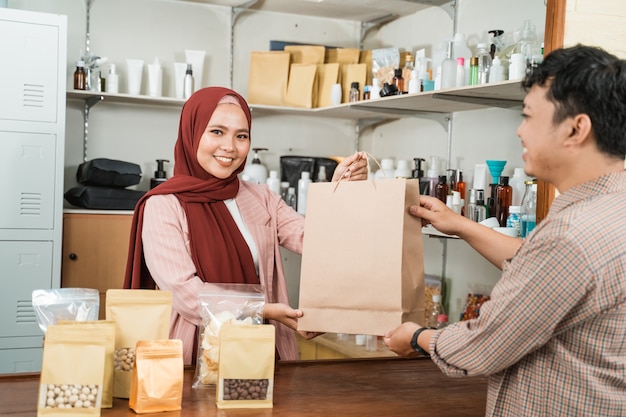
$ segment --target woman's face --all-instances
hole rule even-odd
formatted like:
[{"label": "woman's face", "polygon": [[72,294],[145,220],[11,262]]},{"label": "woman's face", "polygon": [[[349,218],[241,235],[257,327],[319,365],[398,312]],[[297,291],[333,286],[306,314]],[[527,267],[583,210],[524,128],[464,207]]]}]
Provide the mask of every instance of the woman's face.
[{"label": "woman's face", "polygon": [[250,148],[250,134],[247,119],[241,107],[232,103],[222,103],[216,107],[201,138],[197,152],[197,159],[202,168],[215,177],[222,179],[228,178],[245,160]]}]

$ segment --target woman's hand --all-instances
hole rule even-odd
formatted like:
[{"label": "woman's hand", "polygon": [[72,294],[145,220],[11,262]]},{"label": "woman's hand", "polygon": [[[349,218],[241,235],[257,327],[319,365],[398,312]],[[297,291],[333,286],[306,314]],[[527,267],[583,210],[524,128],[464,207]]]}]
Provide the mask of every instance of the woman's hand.
[{"label": "woman's hand", "polygon": [[338,181],[341,179],[353,181],[356,180],[366,180],[368,176],[367,159],[367,152],[358,152],[345,158],[337,167],[334,172],[332,180],[334,182]]},{"label": "woman's hand", "polygon": [[[266,303],[264,309],[264,318],[277,321],[285,325],[294,330],[297,330],[297,320],[304,315],[300,309],[294,309],[285,304],[279,303]],[[304,338],[308,340],[323,334],[319,332],[299,331],[297,332]]]}]

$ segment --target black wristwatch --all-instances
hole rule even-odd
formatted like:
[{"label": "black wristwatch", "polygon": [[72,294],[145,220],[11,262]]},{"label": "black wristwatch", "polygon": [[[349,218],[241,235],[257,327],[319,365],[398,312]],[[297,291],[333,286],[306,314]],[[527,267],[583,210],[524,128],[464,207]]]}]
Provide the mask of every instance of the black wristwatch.
[{"label": "black wristwatch", "polygon": [[431,329],[435,329],[431,327],[422,327],[417,330],[414,333],[411,340],[410,344],[413,350],[425,356],[430,357],[430,354],[423,349],[418,345],[418,338],[421,333],[426,330]]}]

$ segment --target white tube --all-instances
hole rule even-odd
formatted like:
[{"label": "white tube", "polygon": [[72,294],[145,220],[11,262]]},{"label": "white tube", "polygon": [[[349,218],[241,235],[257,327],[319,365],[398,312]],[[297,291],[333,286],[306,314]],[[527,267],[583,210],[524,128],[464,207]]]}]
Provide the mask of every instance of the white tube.
[{"label": "white tube", "polygon": [[192,64],[193,75],[194,79],[194,92],[203,86],[203,71],[204,63],[206,52],[199,50],[185,50],[186,63]]},{"label": "white tube", "polygon": [[184,82],[186,67],[187,64],[184,62],[175,62],[174,65],[175,86],[175,90],[176,98],[183,99],[184,97]]},{"label": "white tube", "polygon": [[128,94],[135,95],[139,95],[141,90],[142,77],[143,73],[143,65],[144,61],[139,59],[127,59],[127,74],[128,90]]},{"label": "white tube", "polygon": [[487,184],[486,182],[487,168],[487,164],[476,164],[474,170],[473,189],[478,190],[483,190],[487,191],[486,188]]},{"label": "white tube", "polygon": [[162,69],[160,64],[158,60],[153,63],[148,65],[148,95],[154,97],[158,97],[162,96]]}]

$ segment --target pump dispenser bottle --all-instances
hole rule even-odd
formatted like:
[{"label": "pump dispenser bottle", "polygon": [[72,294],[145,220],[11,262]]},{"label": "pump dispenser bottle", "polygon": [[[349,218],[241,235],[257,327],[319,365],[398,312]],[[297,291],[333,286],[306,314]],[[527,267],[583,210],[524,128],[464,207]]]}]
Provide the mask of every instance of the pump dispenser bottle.
[{"label": "pump dispenser bottle", "polygon": [[253,148],[254,155],[251,163],[246,166],[243,172],[243,175],[246,176],[248,181],[259,184],[266,184],[268,176],[268,172],[267,168],[263,165],[259,157],[259,152],[269,150],[266,148]]},{"label": "pump dispenser bottle", "polygon": [[150,187],[151,189],[166,181],[167,179],[166,171],[164,169],[164,162],[170,162],[169,160],[161,159],[157,159],[157,169],[154,173],[154,177],[150,180]]},{"label": "pump dispenser bottle", "polygon": [[429,195],[430,191],[430,181],[424,177],[424,172],[422,168],[422,164],[426,160],[422,158],[414,158],[415,168],[412,173],[412,177],[419,180],[420,195]]},{"label": "pump dispenser bottle", "polygon": [[192,64],[187,64],[186,72],[185,75],[183,83],[183,96],[186,100],[187,99],[193,94],[194,90],[194,81],[192,68]]}]

